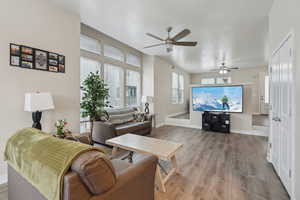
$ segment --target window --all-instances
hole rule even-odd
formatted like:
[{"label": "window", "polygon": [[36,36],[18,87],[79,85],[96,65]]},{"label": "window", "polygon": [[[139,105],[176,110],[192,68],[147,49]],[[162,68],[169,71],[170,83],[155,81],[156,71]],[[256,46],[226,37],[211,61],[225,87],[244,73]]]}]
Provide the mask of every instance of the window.
[{"label": "window", "polygon": [[122,68],[120,67],[108,64],[105,64],[104,67],[104,78],[105,82],[108,86],[109,90],[109,96],[110,94],[109,101],[111,106],[113,106],[113,108],[120,108],[124,106],[124,72]]},{"label": "window", "polygon": [[231,77],[219,77],[217,78],[216,79],[216,84],[231,84]]},{"label": "window", "polygon": [[[84,26],[83,33],[80,37],[80,46],[81,52],[80,65],[81,63],[80,72],[80,84],[82,84],[90,72],[100,71],[100,73],[108,87],[110,96],[108,100],[113,108],[121,108],[127,106],[140,106],[141,90],[141,84],[142,76],[141,72],[142,62],[142,55],[137,51],[131,50],[127,50],[128,48],[126,45],[122,46],[123,45],[112,39],[102,38],[101,34],[97,35],[93,38],[86,35],[84,31],[90,32],[88,27]],[[85,121],[89,120],[80,118],[81,122],[80,124],[81,132],[85,132],[89,131],[90,124]],[[81,99],[82,97],[82,91],[80,91]],[[117,47],[113,45],[117,43]],[[105,43],[100,42],[103,40]]]},{"label": "window", "polygon": [[80,85],[82,85],[83,81],[88,77],[89,73],[94,72],[92,73],[96,73],[98,70],[100,75],[101,71],[101,64],[97,61],[90,59],[86,59],[88,58],[81,57],[80,60]]},{"label": "window", "polygon": [[141,61],[140,57],[130,53],[127,53],[126,58],[126,63],[134,66],[141,67]]},{"label": "window", "polygon": [[201,84],[204,85],[215,84],[215,79],[213,78],[204,78],[202,79],[201,80]]},{"label": "window", "polygon": [[173,72],[172,75],[172,98],[171,100],[173,104],[183,104],[184,102],[184,79],[183,75],[179,75],[178,73]]},{"label": "window", "polygon": [[126,105],[129,106],[136,106],[140,104],[140,86],[141,82],[140,77],[140,73],[135,71],[127,70],[126,73]]},{"label": "window", "polygon": [[269,76],[265,76],[265,103],[268,104],[270,103],[269,93],[270,81]]},{"label": "window", "polygon": [[124,61],[124,55],[122,51],[117,48],[114,47],[109,45],[104,45],[104,56],[112,58],[117,60],[125,62]]},{"label": "window", "polygon": [[89,51],[90,52],[95,53],[100,55],[101,53],[101,45],[99,41],[97,40],[84,35],[81,35],[80,38],[80,48],[83,50]]},{"label": "window", "polygon": [[179,93],[178,102],[179,104],[183,104],[184,102],[184,79],[183,75],[179,75],[179,90],[178,95]]}]

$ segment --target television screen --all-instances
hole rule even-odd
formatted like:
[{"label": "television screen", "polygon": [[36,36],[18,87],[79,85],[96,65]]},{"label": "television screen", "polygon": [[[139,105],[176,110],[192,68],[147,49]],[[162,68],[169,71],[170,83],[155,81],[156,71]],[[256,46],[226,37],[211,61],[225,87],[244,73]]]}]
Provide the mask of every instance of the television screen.
[{"label": "television screen", "polygon": [[208,86],[206,87],[193,87],[192,90],[192,102],[193,110],[196,111],[213,111],[232,112],[239,113],[243,112],[243,86]]}]

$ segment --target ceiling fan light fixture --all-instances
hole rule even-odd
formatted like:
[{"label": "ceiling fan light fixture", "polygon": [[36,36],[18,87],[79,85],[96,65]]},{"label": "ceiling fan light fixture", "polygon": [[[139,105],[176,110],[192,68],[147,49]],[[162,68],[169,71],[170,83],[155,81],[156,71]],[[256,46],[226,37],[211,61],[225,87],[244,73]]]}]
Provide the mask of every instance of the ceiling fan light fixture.
[{"label": "ceiling fan light fixture", "polygon": [[168,53],[173,51],[173,45],[168,43],[167,42],[166,48]]}]

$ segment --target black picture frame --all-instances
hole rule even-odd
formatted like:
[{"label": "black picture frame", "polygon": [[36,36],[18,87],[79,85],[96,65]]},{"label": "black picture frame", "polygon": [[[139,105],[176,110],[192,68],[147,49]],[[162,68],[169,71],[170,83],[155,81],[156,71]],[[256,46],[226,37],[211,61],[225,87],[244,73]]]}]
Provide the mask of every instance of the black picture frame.
[{"label": "black picture frame", "polygon": [[21,60],[21,62],[20,66],[23,68],[33,69],[34,68],[33,63],[34,62],[30,62]]},{"label": "black picture frame", "polygon": [[21,52],[21,46],[13,43],[10,43],[10,55],[13,56],[20,56]]},{"label": "black picture frame", "polygon": [[59,73],[65,73],[65,56],[52,52],[31,47],[24,45],[19,45],[14,43],[10,43],[9,45],[10,55],[9,62],[10,66],[14,67],[18,67],[26,69],[32,69],[52,72]]},{"label": "black picture frame", "polygon": [[34,53],[34,48],[27,46],[21,45],[21,54],[33,55]]},{"label": "black picture frame", "polygon": [[48,66],[48,52],[40,49],[35,49],[34,55],[35,59],[35,69],[40,70],[48,71],[49,67]]},{"label": "black picture frame", "polygon": [[58,73],[59,71],[58,66],[51,66],[51,64],[49,67],[49,71]]},{"label": "black picture frame", "polygon": [[11,55],[10,58],[10,64],[11,66],[15,66],[19,67],[21,63],[21,61],[20,56]]}]

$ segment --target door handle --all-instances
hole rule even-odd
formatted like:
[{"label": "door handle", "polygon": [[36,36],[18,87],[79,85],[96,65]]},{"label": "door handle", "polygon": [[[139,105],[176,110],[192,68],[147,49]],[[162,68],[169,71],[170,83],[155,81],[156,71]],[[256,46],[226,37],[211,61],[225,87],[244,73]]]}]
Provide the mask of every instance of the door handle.
[{"label": "door handle", "polygon": [[281,122],[281,119],[279,117],[275,117],[271,119],[276,122]]}]

